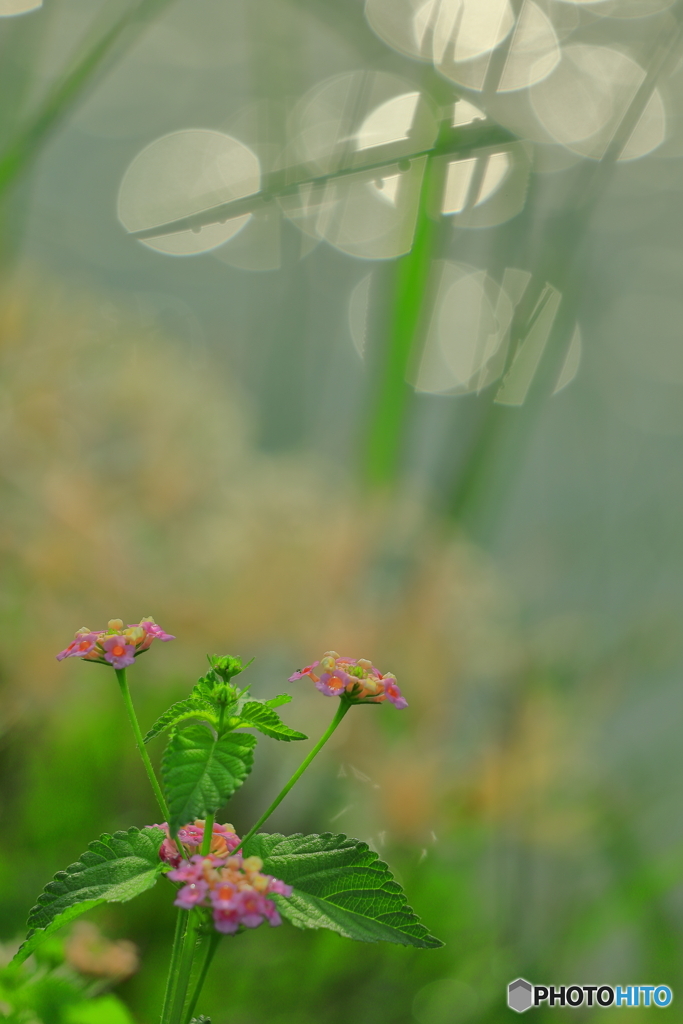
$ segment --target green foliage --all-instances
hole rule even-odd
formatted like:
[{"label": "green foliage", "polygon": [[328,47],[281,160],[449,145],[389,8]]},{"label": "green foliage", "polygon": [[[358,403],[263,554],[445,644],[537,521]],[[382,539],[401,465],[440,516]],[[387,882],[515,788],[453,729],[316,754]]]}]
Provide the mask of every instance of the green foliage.
[{"label": "green foliage", "polygon": [[216,811],[242,784],[251,770],[256,739],[251,734],[237,734],[230,732],[221,736],[201,725],[193,725],[172,734],[162,761],[162,777],[170,811],[170,831],[175,836],[181,825]]},{"label": "green foliage", "polygon": [[288,694],[280,694],[272,698],[261,701],[264,705],[270,708],[276,708],[292,701],[292,696]]},{"label": "green foliage", "polygon": [[65,1015],[66,1024],[135,1024],[130,1012],[122,1001],[112,994],[108,994],[98,998],[82,1001],[69,1007]]},{"label": "green foliage", "polygon": [[366,844],[339,834],[325,833],[321,835],[291,836],[257,834],[245,845],[245,855],[257,855],[264,861],[264,871],[293,886],[292,897],[274,897],[281,915],[299,928],[328,928],[345,937],[365,942],[385,941],[408,946],[434,949],[444,944],[430,934],[408,905],[401,886],[393,878],[388,868]]},{"label": "green foliage", "polygon": [[[210,672],[199,679],[188,698],[175,704],[158,718],[145,737],[145,744],[168,729],[173,730],[162,761],[162,776],[170,810],[170,829],[175,836],[179,827],[198,817],[213,813],[229,798],[242,783],[251,770],[255,740],[251,735],[234,735],[237,729],[255,728],[265,735],[278,740],[287,741],[307,739],[305,734],[292,729],[282,721],[274,708],[291,700],[289,695],[280,695],[265,701],[244,698],[249,688],[238,690],[229,680],[244,669],[240,659],[227,656],[212,656]],[[199,719],[203,724],[196,723],[180,730],[175,728],[190,719]]]},{"label": "green foliage", "polygon": [[241,673],[251,662],[246,665],[243,664],[241,658],[225,655],[221,656],[215,655],[208,658],[213,672],[219,676],[222,681],[227,682],[236,675]]},{"label": "green foliage", "polygon": [[251,700],[245,702],[238,707],[239,725],[234,727],[254,727],[265,735],[278,740],[288,741],[308,739],[306,735],[290,728],[282,721],[274,709],[259,701]]},{"label": "green foliage", "polygon": [[218,725],[219,715],[215,705],[200,696],[192,696],[175,704],[160,716],[144,738],[145,744],[157,736],[184,720],[197,718],[210,722],[214,725]]},{"label": "green foliage", "polygon": [[133,1018],[124,1003],[112,994],[98,995],[91,999],[92,983],[90,978],[80,977],[74,970],[64,969],[64,947],[57,937],[49,938],[37,951],[33,962],[19,964],[13,963],[0,970],[0,1016],[9,1024],[34,1024],[38,1021],[48,1024],[133,1024]]},{"label": "green foliage", "polygon": [[228,656],[214,656],[209,658],[211,670],[196,683],[189,698],[175,704],[160,716],[144,738],[145,743],[182,722],[191,719],[199,719],[212,725],[222,736],[225,732],[241,728],[256,728],[265,735],[278,740],[288,741],[307,739],[304,734],[290,728],[283,723],[274,708],[291,701],[291,696],[283,694],[265,701],[243,698],[249,687],[239,690],[229,680],[244,669],[241,659]]},{"label": "green foliage", "polygon": [[240,691],[228,680],[222,678],[220,674],[212,670],[199,679],[192,692],[192,696],[209,701],[212,706],[218,710],[222,708],[229,708],[235,705],[240,695]]},{"label": "green foliage", "polygon": [[28,918],[29,934],[13,960],[21,963],[48,936],[68,922],[90,909],[106,902],[125,902],[139,895],[154,885],[165,866],[159,857],[159,849],[165,834],[157,828],[131,829],[126,832],[120,831],[111,835],[105,834],[91,843],[79,861],[58,872],[39,897]]}]

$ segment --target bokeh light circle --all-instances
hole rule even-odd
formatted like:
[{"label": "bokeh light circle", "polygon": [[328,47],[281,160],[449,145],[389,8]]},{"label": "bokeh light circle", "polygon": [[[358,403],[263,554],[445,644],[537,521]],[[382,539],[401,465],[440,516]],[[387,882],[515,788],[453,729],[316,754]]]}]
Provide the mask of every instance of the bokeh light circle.
[{"label": "bokeh light circle", "polygon": [[[431,148],[439,128],[431,105],[413,84],[397,76],[376,72],[355,72],[335,76],[318,84],[300,100],[290,118],[290,140],[279,165],[296,177],[313,179],[278,200],[285,215],[310,237],[324,240],[349,255],[369,259],[391,259],[411,249],[426,158],[408,159],[411,154]],[[382,161],[382,167],[371,171],[362,168]]]},{"label": "bokeh light circle", "polygon": [[43,0],[0,0],[0,17],[9,17],[28,13],[42,8],[43,4]]},{"label": "bokeh light circle", "polygon": [[440,73],[457,84],[479,92],[485,88],[488,93],[506,93],[519,91],[541,82],[548,77],[560,61],[560,46],[555,28],[546,13],[533,0],[525,0],[512,31],[507,34],[494,64],[492,50],[486,50],[472,58],[465,59],[459,57],[457,48],[447,48],[434,54],[435,66]]},{"label": "bokeh light circle", "polygon": [[[147,230],[201,213],[219,205],[257,192],[260,187],[260,163],[251,149],[232,137],[216,131],[193,129],[171,133],[152,142],[137,155],[127,169],[121,183],[118,199],[118,217],[125,228],[132,232]],[[247,214],[227,221],[145,239],[143,244],[158,251],[173,255],[193,255],[209,251],[223,244],[239,232],[252,216]]]},{"label": "bokeh light circle", "polygon": [[[635,61],[619,50],[602,46],[578,44],[564,47],[560,64],[545,82],[529,91],[530,102],[539,125],[548,138],[584,156],[600,159],[617,135],[622,120],[645,77],[645,72]],[[656,149],[666,138],[666,114],[660,93],[655,89],[638,123],[628,139],[624,139],[620,159],[625,160],[639,158]]]},{"label": "bokeh light circle", "polygon": [[365,13],[369,25],[378,36],[391,47],[409,56],[437,62],[447,59],[458,61],[470,60],[492,50],[504,40],[513,27],[515,19],[510,0],[366,0]]}]

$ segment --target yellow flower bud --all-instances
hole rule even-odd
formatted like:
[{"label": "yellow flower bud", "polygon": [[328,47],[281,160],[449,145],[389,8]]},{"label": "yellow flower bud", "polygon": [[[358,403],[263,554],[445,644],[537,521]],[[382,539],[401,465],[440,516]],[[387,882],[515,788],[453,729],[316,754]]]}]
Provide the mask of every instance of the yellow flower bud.
[{"label": "yellow flower bud", "polygon": [[250,856],[252,857],[245,858],[242,865],[244,870],[247,872],[260,872],[263,866],[263,860],[257,856]]},{"label": "yellow flower bud", "polygon": [[123,627],[123,620],[119,619],[111,619],[108,623],[108,629],[116,632],[120,631]]}]

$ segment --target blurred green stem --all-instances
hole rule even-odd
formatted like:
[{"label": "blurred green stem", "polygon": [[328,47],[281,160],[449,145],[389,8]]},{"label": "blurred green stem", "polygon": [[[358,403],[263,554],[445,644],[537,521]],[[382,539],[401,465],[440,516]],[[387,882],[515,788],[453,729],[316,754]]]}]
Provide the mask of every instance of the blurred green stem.
[{"label": "blurred green stem", "polygon": [[207,951],[192,994],[189,1004],[185,1013],[184,1023],[188,1024],[192,1018],[207,975],[222,936],[220,932],[213,930],[209,937]]},{"label": "blurred green stem", "polygon": [[125,669],[116,669],[115,671],[128,716],[143,763],[156,798],[165,821],[169,821],[170,817],[169,810],[146,749],[128,687]]},{"label": "blurred green stem", "polygon": [[[383,364],[375,398],[371,404],[371,417],[363,447],[364,475],[369,483],[380,486],[391,483],[397,472],[410,389],[406,381],[406,374],[413,355],[429,298],[429,281],[439,237],[439,224],[432,218],[443,179],[443,164],[430,155],[426,161],[421,188],[415,233],[411,250],[397,262],[394,290],[395,297],[383,356]],[[450,124],[444,122],[434,150],[438,153],[443,146],[442,136],[453,134]]]},{"label": "blurred green stem", "polygon": [[319,741],[313,748],[268,808],[233,851],[234,854],[241,849],[276,809],[332,735],[350,708],[352,704],[342,695],[333,720]]},{"label": "blurred green stem", "polygon": [[133,41],[136,35],[144,26],[146,21],[169,4],[172,0],[139,0],[130,8],[94,42],[86,52],[51,90],[37,110],[18,129],[9,143],[0,154],[0,195],[4,192],[30,163],[49,136],[50,132],[68,112],[81,95],[124,34],[130,29],[129,42]]},{"label": "blurred green stem", "polygon": [[200,852],[202,856],[207,856],[210,852],[211,843],[215,818],[215,813],[207,814],[204,825],[204,832]]},{"label": "blurred green stem", "polygon": [[175,993],[179,959],[182,948],[188,920],[188,910],[178,909],[170,963],[161,1015],[161,1024],[167,1023]]},{"label": "blurred green stem", "polygon": [[162,1024],[183,1024],[185,1017],[185,1007],[194,957],[196,951],[200,918],[198,909],[196,907],[189,911],[182,911],[187,917],[187,924],[182,937],[182,947],[178,955],[176,951],[176,942],[173,949],[168,985],[173,985],[173,993],[170,1002],[170,1009],[166,1021],[162,1020]]}]

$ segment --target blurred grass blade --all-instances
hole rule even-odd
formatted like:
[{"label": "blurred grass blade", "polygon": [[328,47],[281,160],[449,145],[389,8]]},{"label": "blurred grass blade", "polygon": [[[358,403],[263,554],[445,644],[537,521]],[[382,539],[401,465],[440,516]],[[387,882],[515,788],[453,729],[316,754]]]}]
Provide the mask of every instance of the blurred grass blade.
[{"label": "blurred grass blade", "polygon": [[363,444],[363,475],[368,483],[378,486],[391,483],[397,472],[407,405],[410,397],[410,390],[405,378],[428,298],[430,276],[434,259],[439,227],[428,212],[432,196],[438,187],[442,172],[434,159],[428,159],[424,170],[415,235],[411,251],[397,261],[394,289],[394,304],[390,310],[380,373]]},{"label": "blurred grass blade", "polygon": [[37,110],[27,117],[8,144],[0,154],[0,195],[7,190],[30,164],[52,131],[69,112],[91,82],[95,74],[102,69],[107,59],[121,55],[136,38],[150,20],[174,0],[138,0],[134,7],[128,10],[96,40],[51,89]]}]

